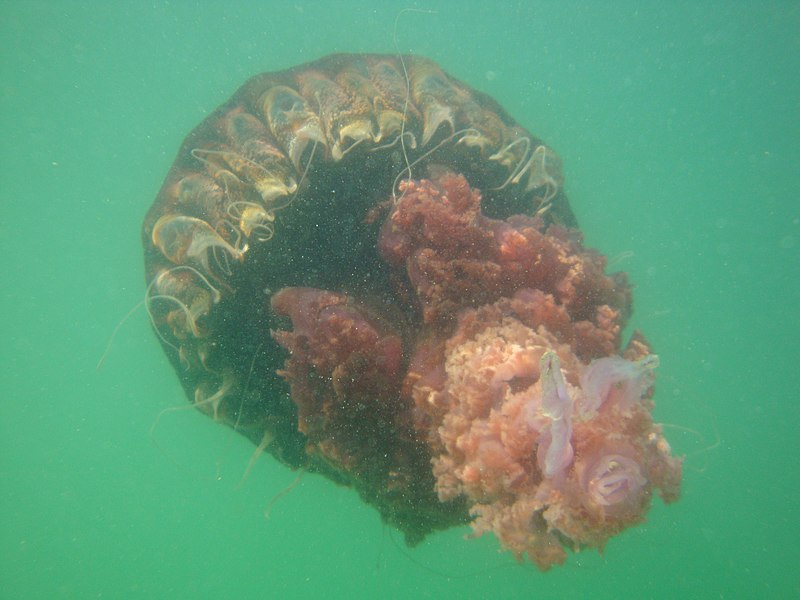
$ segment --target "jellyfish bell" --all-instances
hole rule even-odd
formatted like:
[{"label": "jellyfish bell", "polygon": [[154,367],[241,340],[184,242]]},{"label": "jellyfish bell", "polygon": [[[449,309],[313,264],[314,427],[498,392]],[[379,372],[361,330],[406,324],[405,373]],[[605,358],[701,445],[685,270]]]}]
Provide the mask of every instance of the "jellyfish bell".
[{"label": "jellyfish bell", "polygon": [[611,536],[643,519],[654,489],[667,501],[678,499],[681,467],[651,415],[655,359],[641,336],[624,345],[621,332],[630,313],[631,291],[624,274],[606,274],[603,255],[585,248],[564,190],[562,166],[555,152],[514,120],[495,100],[459,81],[424,57],[338,54],[284,71],[256,75],[188,135],[143,225],[148,309],[154,329],[193,406],[254,442],[256,457],[265,453],[291,468],[351,487],[413,546],[437,530],[470,523],[476,535],[489,532],[518,557],[530,556],[543,570],[563,561],[569,548],[603,547]]}]

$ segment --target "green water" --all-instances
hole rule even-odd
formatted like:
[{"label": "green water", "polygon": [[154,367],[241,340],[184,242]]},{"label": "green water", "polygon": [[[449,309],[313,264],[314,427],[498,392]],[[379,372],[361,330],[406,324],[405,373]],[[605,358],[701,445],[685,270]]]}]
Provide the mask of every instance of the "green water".
[{"label": "green water", "polygon": [[400,50],[428,55],[457,77],[494,96],[524,125],[551,144],[564,158],[568,194],[590,245],[615,258],[636,285],[633,326],[644,330],[660,357],[656,419],[673,425],[667,431],[676,451],[687,456],[682,500],[669,508],[656,501],[647,523],[611,540],[603,555],[586,551],[545,575],[498,552],[495,539],[463,540],[466,529],[437,534],[412,551],[349,491],[310,475],[262,516],[271,499],[296,476],[267,457],[258,462],[244,485],[237,485],[254,449],[245,439],[190,410],[160,411],[186,403],[141,310],[122,326],[101,372],[95,367],[116,324],[144,295],[139,226],[185,134],[253,74],[288,67],[335,51],[392,52],[395,17],[408,3],[226,2],[5,2],[0,2],[0,233],[2,325],[0,440],[0,597],[5,598],[740,598],[799,598],[800,360],[800,11],[796,2],[629,3],[435,2],[413,5],[436,13],[403,13],[396,32]]}]

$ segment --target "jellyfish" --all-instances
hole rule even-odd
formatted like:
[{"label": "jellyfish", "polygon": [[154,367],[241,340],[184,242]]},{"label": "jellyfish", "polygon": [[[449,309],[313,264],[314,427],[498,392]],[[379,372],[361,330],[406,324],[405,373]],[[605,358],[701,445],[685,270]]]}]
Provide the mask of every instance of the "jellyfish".
[{"label": "jellyfish", "polygon": [[640,334],[626,344],[621,332],[631,312],[631,288],[624,273],[606,273],[606,258],[585,246],[564,189],[563,165],[555,151],[514,120],[497,102],[421,56],[335,54],[297,67],[254,76],[189,134],[142,224],[148,309],[154,329],[185,390],[190,404],[254,443],[253,460],[267,455],[292,469],[350,487],[412,546],[438,530],[469,525],[476,535],[492,533],[504,549],[545,569],[564,561],[569,551],[604,547],[611,537],[643,520],[655,491],[670,502],[679,496],[681,466],[652,417],[656,357]]}]

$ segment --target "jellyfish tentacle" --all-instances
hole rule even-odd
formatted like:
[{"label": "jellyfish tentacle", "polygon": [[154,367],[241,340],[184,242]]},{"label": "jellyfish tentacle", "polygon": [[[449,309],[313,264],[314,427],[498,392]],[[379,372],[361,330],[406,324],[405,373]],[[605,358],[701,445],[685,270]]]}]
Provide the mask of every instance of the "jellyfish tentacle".
[{"label": "jellyfish tentacle", "polygon": [[394,180],[392,188],[392,193],[395,203],[402,197],[398,198],[396,192],[399,183],[404,173],[408,173],[408,180],[412,179],[411,169],[453,140],[461,136],[475,132],[473,128],[464,128],[453,132],[424,153],[411,162],[402,170],[398,173]]},{"label": "jellyfish tentacle", "polygon": [[[269,211],[259,204],[254,202],[246,201],[237,201],[231,203],[228,208],[228,213],[230,217],[238,222],[238,230],[248,239],[252,238],[259,242],[268,241],[274,233],[274,227],[272,223],[275,219],[274,211]],[[264,234],[268,234],[267,238]]]},{"label": "jellyfish tentacle", "polygon": [[539,199],[540,206],[545,205],[555,198],[563,184],[563,179],[561,162],[557,155],[547,146],[540,144],[534,151],[524,169],[514,177],[515,183],[519,182],[524,174],[528,172],[528,178],[525,188],[526,192],[534,191],[538,189],[544,188],[544,193]]},{"label": "jellyfish tentacle", "polygon": [[230,170],[230,165],[223,165],[212,159],[223,159],[224,150],[219,150],[198,148],[194,148],[189,152],[190,156],[202,164],[214,180],[222,180],[225,187],[226,192],[231,179],[239,186],[243,183],[235,173]]},{"label": "jellyfish tentacle", "polygon": [[165,272],[168,274],[172,274],[184,271],[190,273],[198,278],[208,289],[212,296],[212,300],[214,304],[218,304],[222,296],[220,290],[213,285],[205,275],[193,267],[188,265],[178,265],[173,267],[172,267]]},{"label": "jellyfish tentacle", "polygon": [[[220,301],[221,293],[201,272],[191,266],[180,265],[161,271],[150,283],[145,291],[144,305],[152,325],[163,342],[172,347],[176,352],[180,352],[179,348],[165,339],[153,313],[152,305],[153,301],[160,300],[175,304],[177,308],[167,313],[163,320],[170,326],[174,338],[178,340],[185,338],[186,333],[190,333],[196,339],[204,336],[197,322],[199,318],[209,314],[213,305]],[[196,277],[209,288],[205,290],[186,277],[182,277],[181,272],[191,277]],[[177,315],[183,316],[184,325],[182,327]]]},{"label": "jellyfish tentacle", "polygon": [[[525,136],[514,140],[508,144],[496,153],[489,157],[489,160],[497,161],[504,166],[509,166],[513,164],[510,174],[504,182],[493,190],[500,190],[504,189],[513,182],[518,173],[524,168],[528,160],[530,149],[531,141],[529,137]],[[523,154],[517,159],[511,151],[518,145],[523,145]]]},{"label": "jellyfish tentacle", "polygon": [[[171,348],[177,353],[180,353],[179,348],[167,340],[162,333],[151,308],[150,303],[152,297],[151,292],[154,286],[158,286],[163,277],[167,276],[168,270],[162,270],[158,275],[151,280],[145,291],[143,302],[144,306],[152,327],[161,341],[166,345]],[[188,311],[184,304],[175,298],[176,303],[177,303]],[[157,296],[163,296],[160,292]]]},{"label": "jellyfish tentacle", "polygon": [[[576,469],[595,469],[585,478],[600,499],[613,500],[638,481],[616,458],[594,468],[579,441],[586,421],[559,414],[556,404],[574,392],[576,367],[569,346],[617,347],[615,299],[627,293],[599,290],[611,314],[605,327],[588,307],[583,329],[572,326],[573,309],[561,298],[595,291],[593,262],[584,275],[593,282],[575,290],[569,261],[574,258],[571,233],[547,227],[572,221],[557,157],[489,97],[466,86],[427,59],[410,56],[335,55],[294,69],[256,76],[188,136],[143,227],[147,281],[144,304],[157,335],[185,385],[191,405],[249,438],[257,446],[243,479],[264,451],[295,469],[306,469],[351,483],[414,542],[432,531],[469,521],[474,497],[464,493],[501,471],[511,496],[541,483],[541,499],[552,504]],[[499,300],[526,305],[526,299],[542,303],[530,310],[538,316],[558,311],[560,328],[546,347],[558,349],[543,368],[535,352],[504,386],[514,395],[535,384],[553,403],[536,414],[536,426],[522,427],[532,438],[513,450],[525,468],[506,468],[499,444],[488,444],[479,458],[493,464],[485,472],[463,469],[460,492],[445,478],[448,467],[442,454],[431,472],[431,461],[449,441],[437,438],[448,403],[458,402],[458,394],[446,392],[451,334],[470,339],[468,310],[504,312]],[[318,285],[320,293],[346,294],[352,300],[322,309],[310,339],[305,339],[302,324],[310,318],[303,306],[291,317],[293,334],[279,329],[286,324],[269,303],[288,285]],[[566,542],[600,546],[608,536],[584,540],[541,509],[531,509],[523,544],[550,543],[560,551]],[[547,277],[546,294],[515,297],[517,282],[540,276]],[[343,362],[321,377],[319,363],[299,360],[305,352],[327,361],[326,342]],[[406,392],[426,395],[418,409],[424,423],[408,413]],[[488,492],[481,523],[503,518]],[[290,356],[277,371],[275,345],[291,339]],[[296,417],[300,396],[309,402],[306,436]],[[420,372],[420,389],[402,378],[409,362]],[[524,546],[541,565],[550,566],[554,555]],[[677,495],[675,470],[666,469],[662,480]],[[638,461],[650,487],[654,472],[646,461]],[[441,308],[441,319],[430,306],[461,306],[459,314]],[[499,537],[502,544],[516,552],[513,536]],[[374,454],[366,453],[361,435],[368,435]],[[418,356],[412,344],[431,345]],[[431,519],[417,520],[419,506]],[[603,451],[611,455],[623,452],[615,446]],[[374,336],[374,351],[363,350]],[[314,409],[322,399],[329,410]],[[451,503],[439,502],[452,490]],[[498,412],[510,406],[497,401]]]},{"label": "jellyfish tentacle", "polygon": [[194,394],[194,406],[204,412],[206,407],[210,407],[212,417],[214,421],[219,421],[219,412],[223,401],[230,393],[236,383],[236,379],[232,373],[226,370],[222,375],[222,381],[217,389],[211,395],[206,395],[203,385],[196,386]]},{"label": "jellyfish tentacle", "polygon": [[237,489],[242,487],[249,476],[253,468],[258,460],[271,443],[275,440],[275,435],[269,428],[265,428],[260,442],[253,452],[239,482],[236,487]]},{"label": "jellyfish tentacle", "polygon": [[204,221],[193,217],[172,214],[168,214],[161,217],[153,227],[152,236],[153,243],[167,259],[178,265],[194,262],[202,267],[206,273],[212,274],[209,264],[209,249],[219,249],[237,261],[242,263],[247,247],[246,243],[240,247],[236,247],[224,239],[217,231]]},{"label": "jellyfish tentacle", "polygon": [[409,148],[413,150],[417,148],[416,140],[413,133],[405,130],[402,135],[399,134],[389,142],[374,147],[370,149],[370,152],[377,152],[389,149],[401,143],[402,136],[405,136],[409,138],[409,142],[405,143],[405,148]]},{"label": "jellyfish tentacle", "polygon": [[[317,142],[315,141],[311,149],[308,160],[298,183],[298,187],[306,180],[318,146]],[[291,204],[291,198],[288,203],[282,206],[276,208],[275,210],[279,210],[288,207],[289,204]]]}]

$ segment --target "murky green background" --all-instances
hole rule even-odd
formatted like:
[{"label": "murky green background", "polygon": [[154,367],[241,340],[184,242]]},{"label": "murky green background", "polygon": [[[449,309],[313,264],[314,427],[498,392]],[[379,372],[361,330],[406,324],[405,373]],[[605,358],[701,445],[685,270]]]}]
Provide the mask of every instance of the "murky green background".
[{"label": "murky green background", "polygon": [[[0,377],[0,597],[9,598],[800,598],[798,535],[800,528],[800,184],[800,15],[797,2],[427,2],[2,2],[0,6],[0,230],[2,326]],[[296,477],[270,459],[261,459],[242,488],[236,487],[254,448],[243,439],[191,410],[170,411],[150,431],[161,410],[186,403],[141,309],[122,326],[101,372],[95,367],[116,324],[144,295],[139,226],[185,134],[254,73],[289,67],[334,51],[396,52],[392,34],[398,12],[409,5],[436,13],[402,13],[396,32],[400,50],[428,55],[453,74],[497,98],[517,119],[553,146],[564,158],[568,192],[589,244],[615,258],[636,284],[634,326],[643,328],[661,357],[655,409],[677,451],[687,454],[683,499],[669,508],[656,501],[647,523],[610,541],[603,556],[591,551],[570,558],[568,565],[543,574],[498,552],[494,538],[464,541],[465,529],[439,534],[412,551],[349,491],[310,475],[263,516],[270,499]]]}]

